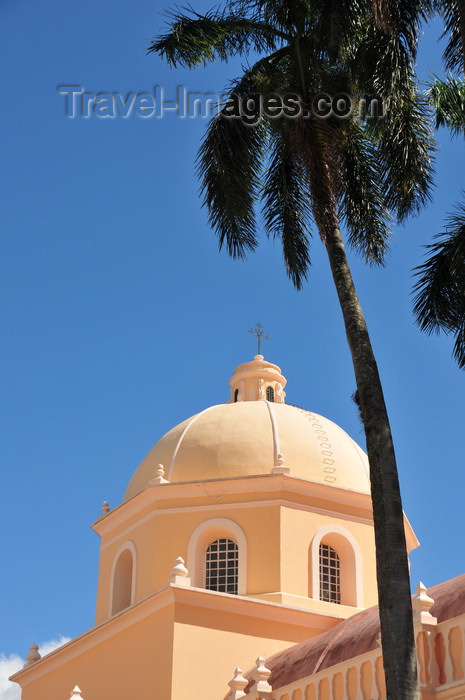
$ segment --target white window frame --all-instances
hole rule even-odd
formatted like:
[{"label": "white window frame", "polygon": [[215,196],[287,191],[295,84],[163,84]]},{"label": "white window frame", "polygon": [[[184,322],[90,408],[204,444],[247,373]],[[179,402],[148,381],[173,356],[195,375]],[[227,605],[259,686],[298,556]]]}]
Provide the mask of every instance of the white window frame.
[{"label": "white window frame", "polygon": [[187,568],[194,587],[205,588],[205,564],[206,550],[211,542],[224,537],[234,540],[238,546],[238,595],[245,595],[247,587],[247,540],[245,534],[238,524],[227,518],[213,518],[198,525],[192,534],[188,544],[187,553]]},{"label": "white window frame", "polygon": [[[313,538],[310,549],[311,598],[320,600],[319,564],[320,566],[319,547],[321,543],[330,545],[337,553],[340,559],[341,569],[341,604],[359,608],[363,608],[363,573],[362,556],[359,544],[353,535],[345,529],[336,525],[329,525],[319,529]],[[352,581],[347,581],[347,576],[352,576]],[[348,592],[352,588],[353,592]]]}]

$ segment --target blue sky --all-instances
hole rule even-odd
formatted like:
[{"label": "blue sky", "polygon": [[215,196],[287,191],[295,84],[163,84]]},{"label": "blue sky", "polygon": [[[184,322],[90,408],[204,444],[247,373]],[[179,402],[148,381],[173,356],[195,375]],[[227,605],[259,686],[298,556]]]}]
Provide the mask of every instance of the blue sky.
[{"label": "blue sky", "polygon": [[[80,634],[93,624],[98,560],[98,538],[88,527],[100,514],[103,499],[118,505],[134,469],[150,448],[170,427],[205,407],[228,399],[228,381],[236,365],[252,358],[256,347],[247,330],[260,320],[271,337],[264,347],[265,357],[283,367],[289,401],[333,419],[363,445],[364,439],[353,401],[354,379],[340,314],[321,242],[313,237],[311,280],[297,293],[286,278],[278,245],[266,240],[245,264],[219,253],[199,200],[194,160],[206,123],[204,119],[181,119],[173,113],[158,118],[68,119],[58,85],[78,84],[90,92],[151,92],[159,84],[170,98],[180,84],[192,91],[221,92],[227,81],[240,73],[240,60],[190,72],[171,70],[156,57],[145,55],[150,38],[163,27],[160,2],[113,3],[3,0],[0,49],[5,70],[2,85],[2,190],[0,275],[2,352],[0,376],[2,575],[0,579],[0,653],[24,655],[32,643]],[[356,284],[366,314],[384,386],[396,446],[404,507],[422,545],[412,556],[412,583],[431,585],[465,571],[462,541],[465,437],[463,413],[465,376],[451,359],[452,339],[424,336],[414,325],[411,310],[411,269],[422,261],[423,248],[443,226],[444,213],[459,199],[463,183],[463,142],[440,132],[434,201],[422,214],[396,229],[387,267],[372,270],[351,256]],[[420,57],[420,73],[440,72],[437,25],[425,36]],[[193,4],[199,11],[211,5],[203,0]]]}]

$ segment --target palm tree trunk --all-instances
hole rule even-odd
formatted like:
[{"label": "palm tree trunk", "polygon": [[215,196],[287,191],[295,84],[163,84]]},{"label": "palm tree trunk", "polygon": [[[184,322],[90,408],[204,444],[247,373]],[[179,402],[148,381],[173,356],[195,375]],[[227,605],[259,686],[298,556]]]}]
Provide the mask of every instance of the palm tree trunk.
[{"label": "palm tree trunk", "polygon": [[333,277],[342,311],[356,378],[358,401],[366,435],[367,451],[369,460],[375,534],[378,592],[383,654],[388,700],[410,700],[418,697],[415,648],[408,562],[401,500],[393,442],[380,379],[361,305],[357,296],[339,228],[335,225],[331,231],[325,230],[325,242]]},{"label": "palm tree trunk", "polygon": [[313,199],[313,212],[319,232],[326,249],[343,317],[354,369],[357,389],[357,401],[365,431],[367,451],[369,461],[375,537],[377,581],[382,648],[388,700],[419,700],[408,561],[401,499],[393,441],[381,383],[364,315],[356,292],[340,230],[329,167],[325,155],[324,134],[314,139],[307,130],[307,136],[313,139],[312,149],[307,150],[306,168]]}]

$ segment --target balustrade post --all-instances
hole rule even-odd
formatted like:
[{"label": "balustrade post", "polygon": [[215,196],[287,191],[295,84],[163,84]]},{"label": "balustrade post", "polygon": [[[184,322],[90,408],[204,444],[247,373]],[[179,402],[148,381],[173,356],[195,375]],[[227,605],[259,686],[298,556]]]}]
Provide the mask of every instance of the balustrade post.
[{"label": "balustrade post", "polygon": [[371,696],[372,700],[382,700],[379,695],[378,690],[378,688],[376,678],[376,658],[374,658],[371,663],[372,678],[371,691]]},{"label": "balustrade post", "polygon": [[268,681],[269,676],[271,675],[271,671],[265,666],[265,659],[260,656],[256,660],[256,665],[251,675],[254,680],[254,684],[248,697],[251,700],[272,700],[272,688]]},{"label": "balustrade post", "polygon": [[465,673],[465,625],[459,625],[462,641],[462,649],[461,664],[464,671]]},{"label": "balustrade post", "polygon": [[449,629],[445,630],[444,631],[445,658],[444,663],[445,683],[449,683],[453,682],[454,678],[453,666],[452,662],[451,653],[451,649],[450,632],[453,625],[449,625]]},{"label": "balustrade post", "polygon": [[357,671],[358,685],[357,691],[356,700],[364,700],[363,691],[362,680],[362,668],[363,664],[362,663],[358,663],[356,667]]},{"label": "balustrade post", "polygon": [[[439,685],[439,670],[436,658],[435,641],[437,626],[437,618],[431,615],[430,610],[434,604],[434,600],[427,594],[426,586],[420,581],[415,590],[416,594],[412,602],[414,631],[417,644],[416,655],[417,653],[417,665],[420,678],[421,678],[421,667],[424,667],[425,683],[426,689],[433,690]],[[418,641],[420,633],[423,633],[422,637],[425,641],[425,648],[423,654],[424,659],[420,657],[418,646]]]},{"label": "balustrade post", "polygon": [[228,700],[238,700],[246,695],[244,689],[248,683],[248,681],[242,674],[242,670],[238,666],[235,670],[235,674],[232,680],[228,684],[231,690],[228,696]]}]

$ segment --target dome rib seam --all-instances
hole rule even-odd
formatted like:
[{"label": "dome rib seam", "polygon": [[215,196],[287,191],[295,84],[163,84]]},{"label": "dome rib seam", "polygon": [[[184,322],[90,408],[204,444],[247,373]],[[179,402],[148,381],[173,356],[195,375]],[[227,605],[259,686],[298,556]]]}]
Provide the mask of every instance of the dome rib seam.
[{"label": "dome rib seam", "polygon": [[167,479],[170,481],[172,480],[172,473],[174,469],[175,461],[183,440],[190,427],[202,416],[214,408],[216,408],[216,405],[207,408],[192,417],[191,419],[184,428],[179,438],[173,453],[169,466]]},{"label": "dome rib seam", "polygon": [[273,444],[273,448],[274,452],[273,457],[273,463],[272,468],[277,464],[278,456],[280,452],[279,434],[276,415],[270,402],[266,400],[265,402],[268,408],[272,428]]}]

